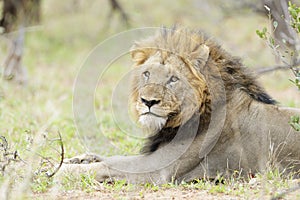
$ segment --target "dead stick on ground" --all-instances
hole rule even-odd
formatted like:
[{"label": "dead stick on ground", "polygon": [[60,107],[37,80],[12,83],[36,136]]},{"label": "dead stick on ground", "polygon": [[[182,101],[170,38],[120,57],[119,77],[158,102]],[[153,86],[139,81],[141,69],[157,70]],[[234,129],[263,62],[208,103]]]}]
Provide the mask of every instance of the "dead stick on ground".
[{"label": "dead stick on ground", "polygon": [[15,37],[17,38],[13,38],[12,41],[11,47],[7,57],[4,63],[3,78],[7,80],[14,80],[21,84],[26,84],[27,80],[27,72],[25,68],[22,64],[23,52],[24,42],[25,32],[24,27],[21,26],[19,29],[18,36]]},{"label": "dead stick on ground", "polygon": [[54,171],[50,174],[47,173],[46,175],[49,177],[52,177],[53,176],[58,172],[62,165],[64,160],[64,148],[62,139],[61,134],[62,133],[58,132],[60,144],[61,149],[61,153],[60,156],[61,154],[61,159],[59,164]]}]

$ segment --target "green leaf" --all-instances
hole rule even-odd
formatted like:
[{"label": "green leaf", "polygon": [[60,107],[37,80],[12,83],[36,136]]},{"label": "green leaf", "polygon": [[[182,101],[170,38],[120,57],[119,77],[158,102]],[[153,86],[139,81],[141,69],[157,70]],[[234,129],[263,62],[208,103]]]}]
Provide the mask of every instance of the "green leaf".
[{"label": "green leaf", "polygon": [[300,117],[298,116],[291,116],[289,123],[292,127],[293,128],[297,131],[300,131],[300,122],[299,124],[300,120]]},{"label": "green leaf", "polygon": [[275,21],[273,23],[274,28],[276,29],[278,25],[278,23],[279,22]]},{"label": "green leaf", "polygon": [[263,29],[263,30],[264,35],[267,31],[267,28],[265,26]]},{"label": "green leaf", "polygon": [[260,38],[264,39],[267,39],[267,34],[266,36],[267,32],[267,28],[265,27],[261,30],[263,31],[257,30],[256,29],[256,33]]}]

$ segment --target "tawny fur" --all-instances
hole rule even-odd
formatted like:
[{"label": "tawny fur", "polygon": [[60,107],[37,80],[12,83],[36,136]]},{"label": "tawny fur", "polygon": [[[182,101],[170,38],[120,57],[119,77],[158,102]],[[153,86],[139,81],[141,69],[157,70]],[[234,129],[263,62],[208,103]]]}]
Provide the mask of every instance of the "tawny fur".
[{"label": "tawny fur", "polygon": [[239,171],[243,176],[250,173],[263,172],[271,166],[285,172],[292,172],[299,176],[300,164],[300,133],[295,131],[288,123],[292,115],[300,115],[300,110],[293,108],[280,108],[275,102],[256,81],[249,71],[242,64],[239,59],[230,55],[211,39],[198,31],[193,31],[183,28],[175,27],[171,29],[163,28],[154,36],[136,43],[131,49],[131,53],[134,64],[131,99],[131,108],[137,119],[151,131],[148,141],[142,150],[144,154],[137,156],[116,156],[104,158],[95,155],[82,156],[69,160],[70,163],[81,163],[95,160],[99,162],[86,165],[74,164],[64,164],[60,173],[69,172],[76,176],[80,173],[94,172],[98,181],[126,179],[130,183],[139,183],[152,182],[158,184],[169,182],[174,179],[179,181],[183,180],[190,181],[197,178],[214,177],[218,175],[229,175],[233,172]]}]

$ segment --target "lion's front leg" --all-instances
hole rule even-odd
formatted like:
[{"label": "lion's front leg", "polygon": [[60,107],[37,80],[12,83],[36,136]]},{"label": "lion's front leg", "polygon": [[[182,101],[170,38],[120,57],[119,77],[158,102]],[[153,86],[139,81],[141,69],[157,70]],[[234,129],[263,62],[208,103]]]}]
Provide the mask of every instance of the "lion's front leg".
[{"label": "lion's front leg", "polygon": [[110,182],[120,180],[125,180],[129,183],[146,183],[161,184],[166,183],[171,181],[172,177],[170,167],[163,169],[159,169],[153,170],[153,166],[146,164],[145,166],[146,161],[143,156],[117,156],[105,158],[101,158],[101,162],[94,162],[87,164],[73,164],[83,159],[88,159],[90,156],[81,156],[73,158],[73,162],[68,162],[72,164],[64,163],[58,173],[55,175],[59,182],[60,179],[66,176],[77,177],[79,178],[82,174],[89,174],[94,176],[96,181],[101,182],[108,181]]},{"label": "lion's front leg", "polygon": [[112,170],[103,162],[93,162],[95,163],[83,164],[63,164],[60,169],[58,173],[54,176],[56,176],[56,180],[61,183],[61,179],[62,180],[66,177],[74,178],[76,180],[80,180],[81,175],[90,175],[94,177],[96,181],[101,182],[107,181],[111,181],[125,179],[125,178],[124,174],[120,173],[115,173],[117,172]]}]

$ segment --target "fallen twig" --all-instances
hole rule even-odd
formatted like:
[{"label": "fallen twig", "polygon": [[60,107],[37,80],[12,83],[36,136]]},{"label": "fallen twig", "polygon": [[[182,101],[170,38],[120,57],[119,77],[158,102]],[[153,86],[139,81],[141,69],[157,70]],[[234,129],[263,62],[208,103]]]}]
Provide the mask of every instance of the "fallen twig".
[{"label": "fallen twig", "polygon": [[61,157],[60,162],[59,164],[53,172],[49,174],[50,173],[46,173],[47,176],[50,177],[54,176],[59,170],[61,167],[63,163],[64,157],[64,148],[62,139],[61,134],[58,130],[58,132],[59,138],[61,150],[60,155]]},{"label": "fallen twig", "polygon": [[277,200],[281,199],[288,194],[295,191],[300,189],[300,182],[298,182],[298,185],[294,187],[288,189],[283,192],[282,192],[279,194],[271,198],[271,200]]}]

